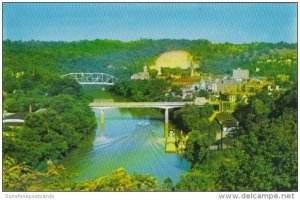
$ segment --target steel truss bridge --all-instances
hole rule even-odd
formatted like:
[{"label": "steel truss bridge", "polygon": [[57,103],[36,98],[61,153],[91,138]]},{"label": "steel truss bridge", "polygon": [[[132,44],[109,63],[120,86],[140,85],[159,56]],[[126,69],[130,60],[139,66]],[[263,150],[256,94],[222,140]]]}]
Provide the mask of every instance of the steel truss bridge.
[{"label": "steel truss bridge", "polygon": [[117,79],[117,78],[111,75],[104,73],[69,73],[62,76],[63,77],[71,77],[75,79],[79,84],[86,85],[113,85],[116,83]]}]

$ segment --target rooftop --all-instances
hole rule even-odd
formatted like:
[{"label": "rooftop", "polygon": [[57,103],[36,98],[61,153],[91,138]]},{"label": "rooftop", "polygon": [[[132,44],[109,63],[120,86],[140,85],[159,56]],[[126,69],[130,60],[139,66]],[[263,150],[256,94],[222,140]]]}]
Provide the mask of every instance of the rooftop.
[{"label": "rooftop", "polygon": [[232,126],[237,126],[238,124],[238,122],[230,113],[226,112],[220,112],[222,113],[218,113],[216,116],[216,120],[223,126],[227,126],[225,127]]}]

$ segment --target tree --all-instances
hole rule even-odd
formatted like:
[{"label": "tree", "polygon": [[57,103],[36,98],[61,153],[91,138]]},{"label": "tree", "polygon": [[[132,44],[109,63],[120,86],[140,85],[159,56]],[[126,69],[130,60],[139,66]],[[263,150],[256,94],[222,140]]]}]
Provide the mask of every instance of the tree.
[{"label": "tree", "polygon": [[180,86],[174,85],[171,87],[171,90],[174,94],[178,96],[182,96],[182,90]]},{"label": "tree", "polygon": [[55,96],[59,94],[62,94],[74,96],[80,96],[82,95],[81,91],[81,87],[79,84],[76,80],[72,78],[67,77],[65,78],[60,78],[56,80],[51,84],[51,88],[49,90],[49,95]]},{"label": "tree", "polygon": [[297,190],[297,113],[296,104],[292,104],[288,103],[278,104],[273,109],[274,102],[280,102],[284,99],[288,102],[297,102],[297,97],[294,90],[289,90],[277,99],[270,100],[269,98],[265,99],[260,97],[260,99],[255,99],[248,105],[250,109],[241,109],[236,112],[245,112],[250,111],[239,116],[246,116],[246,120],[243,124],[243,126],[240,131],[233,150],[231,159],[223,163],[219,171],[218,180],[220,184],[225,191],[235,191],[239,190],[246,191],[293,191]]},{"label": "tree", "polygon": [[215,187],[216,187],[213,179],[209,173],[203,173],[202,171],[193,169],[192,170],[187,173],[187,174],[182,176],[180,180],[176,185],[176,191],[215,191]]},{"label": "tree", "polygon": [[202,97],[209,98],[209,92],[206,90],[199,90],[199,97]]},{"label": "tree", "polygon": [[184,107],[174,112],[174,119],[176,123],[182,129],[186,132],[193,130],[197,130],[198,128],[198,124],[194,122],[201,118],[200,117],[199,108],[195,105],[185,105]]},{"label": "tree", "polygon": [[174,191],[173,182],[171,178],[169,177],[165,179],[163,184],[162,187],[162,191]]},{"label": "tree", "polygon": [[24,164],[26,163],[16,164],[16,162],[12,158],[6,157],[4,158],[3,167],[3,181],[2,179],[3,186],[3,190],[7,192],[12,191],[17,192],[21,192],[27,191],[27,188],[36,181],[37,177],[37,174],[33,173],[32,172],[29,167]]},{"label": "tree", "polygon": [[94,180],[88,181],[79,182],[76,186],[74,190],[77,191],[155,191],[159,190],[159,188],[157,184],[157,180],[155,178],[148,175],[128,175],[125,170],[124,168],[120,168],[113,171],[112,174],[111,178],[107,177],[108,176],[100,177]]}]

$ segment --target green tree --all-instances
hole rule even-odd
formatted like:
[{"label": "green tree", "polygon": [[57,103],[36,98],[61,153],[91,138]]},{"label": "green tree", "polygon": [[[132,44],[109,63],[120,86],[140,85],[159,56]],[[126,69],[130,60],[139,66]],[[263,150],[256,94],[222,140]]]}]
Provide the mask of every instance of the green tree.
[{"label": "green tree", "polygon": [[172,179],[169,177],[165,179],[162,185],[162,191],[173,191],[174,190],[173,183]]},{"label": "green tree", "polygon": [[180,180],[176,185],[176,191],[187,191],[185,192],[194,191],[215,191],[215,184],[213,179],[211,176],[211,174],[202,172],[200,170],[196,170],[194,169],[190,171],[187,174],[182,176]]},{"label": "green tree", "polygon": [[201,118],[200,117],[199,108],[195,105],[185,105],[184,107],[174,112],[174,120],[178,126],[186,132],[189,131],[198,129],[198,124],[194,122]]}]

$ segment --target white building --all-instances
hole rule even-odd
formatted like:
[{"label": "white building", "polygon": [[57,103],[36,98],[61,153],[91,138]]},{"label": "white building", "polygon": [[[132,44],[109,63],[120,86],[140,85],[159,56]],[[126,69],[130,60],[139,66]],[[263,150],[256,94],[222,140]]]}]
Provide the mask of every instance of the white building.
[{"label": "white building", "polygon": [[216,83],[212,83],[210,86],[212,87],[210,88],[212,92],[217,92],[218,90],[218,84]]},{"label": "white building", "polygon": [[237,80],[245,80],[249,78],[249,70],[246,70],[238,68],[239,69],[233,69],[233,78]]},{"label": "white building", "polygon": [[196,97],[195,99],[195,103],[204,104],[208,102],[208,100],[204,97]]}]

